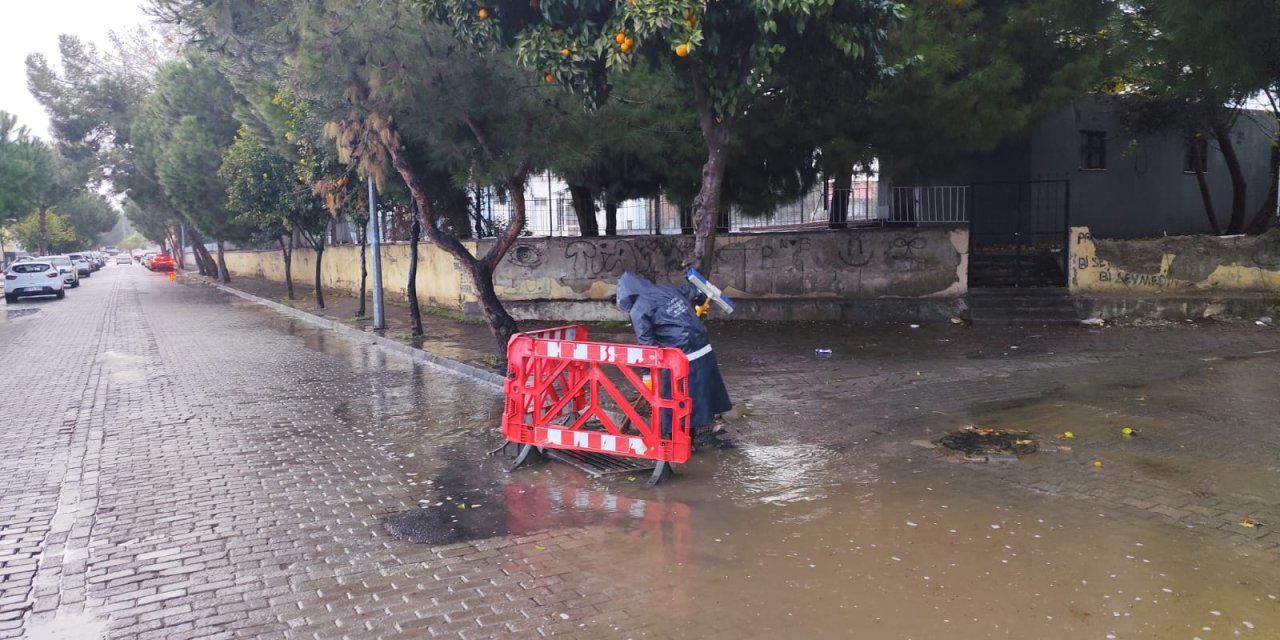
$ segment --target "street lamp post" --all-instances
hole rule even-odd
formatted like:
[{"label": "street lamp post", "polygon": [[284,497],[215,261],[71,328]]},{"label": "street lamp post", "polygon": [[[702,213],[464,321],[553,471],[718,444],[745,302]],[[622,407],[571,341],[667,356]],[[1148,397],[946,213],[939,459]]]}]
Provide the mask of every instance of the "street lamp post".
[{"label": "street lamp post", "polygon": [[369,217],[370,233],[369,233],[372,257],[372,266],[373,284],[372,288],[373,310],[373,329],[386,329],[383,304],[381,261],[380,219],[378,219],[375,187],[373,179],[369,176],[368,183]]}]

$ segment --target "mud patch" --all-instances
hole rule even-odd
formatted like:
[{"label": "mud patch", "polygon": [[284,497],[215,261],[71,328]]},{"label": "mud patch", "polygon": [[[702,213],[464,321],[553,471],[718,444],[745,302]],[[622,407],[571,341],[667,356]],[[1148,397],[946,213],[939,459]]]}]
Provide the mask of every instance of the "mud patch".
[{"label": "mud patch", "polygon": [[939,440],[939,444],[948,449],[971,455],[985,455],[1000,454],[1021,456],[1035,453],[1038,449],[1038,443],[1032,434],[1027,431],[975,427],[970,426],[947,434]]}]

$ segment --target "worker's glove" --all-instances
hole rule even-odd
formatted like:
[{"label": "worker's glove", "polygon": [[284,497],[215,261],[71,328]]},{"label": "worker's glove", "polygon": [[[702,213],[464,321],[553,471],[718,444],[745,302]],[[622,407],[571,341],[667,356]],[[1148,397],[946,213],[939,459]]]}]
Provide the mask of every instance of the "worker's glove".
[{"label": "worker's glove", "polygon": [[708,299],[700,305],[694,307],[695,311],[698,318],[704,318],[707,316],[709,309],[711,305],[711,301]]}]

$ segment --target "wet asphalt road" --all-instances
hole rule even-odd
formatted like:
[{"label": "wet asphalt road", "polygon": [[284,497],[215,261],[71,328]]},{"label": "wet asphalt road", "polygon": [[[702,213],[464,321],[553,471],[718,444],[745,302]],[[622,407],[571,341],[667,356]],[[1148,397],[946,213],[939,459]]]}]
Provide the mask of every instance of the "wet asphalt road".
[{"label": "wet asphalt road", "polygon": [[[1280,370],[1271,334],[1168,333],[1169,350],[1149,332],[1103,336],[1110,350],[1078,344],[1078,336],[978,336],[954,362],[929,350],[952,349],[950,329],[903,351],[886,335],[862,335],[858,360],[817,363],[727,352],[727,378],[748,414],[734,428],[740,448],[698,455],[677,480],[646,493],[631,481],[593,482],[559,465],[506,474],[485,452],[495,443],[501,401],[490,388],[288,320],[207,288],[183,285],[135,266],[112,265],[61,300],[25,300],[0,315],[0,364],[11,382],[0,387],[0,638],[430,638],[434,637],[717,638],[1268,638],[1280,635],[1280,542],[1270,530],[1280,497],[1270,382]],[[928,440],[966,421],[1034,429],[1044,440],[1041,453],[1009,465],[965,465],[928,447]],[[1122,423],[1140,429],[1137,440],[1117,435]],[[1246,516],[1264,525],[1241,530]]]}]

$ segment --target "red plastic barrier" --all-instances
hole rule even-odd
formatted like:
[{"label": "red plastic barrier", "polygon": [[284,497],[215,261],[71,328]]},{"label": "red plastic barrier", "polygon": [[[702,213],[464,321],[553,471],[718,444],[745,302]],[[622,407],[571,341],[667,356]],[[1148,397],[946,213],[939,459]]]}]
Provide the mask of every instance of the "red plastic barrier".
[{"label": "red plastic barrier", "polygon": [[[688,358],[678,349],[587,341],[586,327],[575,325],[515,335],[508,344],[508,374],[506,384],[503,432],[508,441],[537,447],[586,451],[675,463],[687,462],[691,447],[689,428]],[[646,372],[655,383],[650,389],[641,379]]]}]

